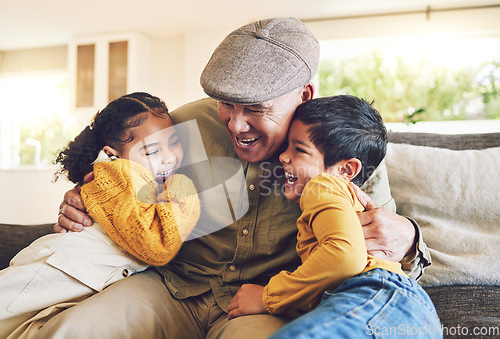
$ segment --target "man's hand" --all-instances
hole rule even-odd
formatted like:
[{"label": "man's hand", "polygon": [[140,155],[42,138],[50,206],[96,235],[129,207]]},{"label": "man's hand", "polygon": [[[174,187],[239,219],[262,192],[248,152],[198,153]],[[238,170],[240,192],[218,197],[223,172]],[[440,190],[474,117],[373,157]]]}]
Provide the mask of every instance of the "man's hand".
[{"label": "man's hand", "polygon": [[243,284],[232,299],[228,307],[228,319],[230,320],[237,317],[246,315],[255,314],[263,314],[268,313],[264,305],[263,300],[263,294],[264,286],[253,284]]},{"label": "man's hand", "polygon": [[[84,226],[90,226],[94,223],[87,213],[80,194],[81,186],[77,185],[71,190],[65,193],[63,202],[60,205],[59,209],[58,222],[54,226],[54,232],[59,233],[65,233],[69,231],[77,232],[82,231]],[[93,171],[85,176],[84,181],[86,183],[92,181],[94,178]]]},{"label": "man's hand", "polygon": [[409,220],[390,211],[376,204],[369,196],[356,186],[351,184],[361,204],[365,207],[365,211],[358,214],[364,234],[368,254],[372,255],[376,257],[398,262],[402,260],[405,255],[412,253],[415,240],[415,229],[413,225]]}]

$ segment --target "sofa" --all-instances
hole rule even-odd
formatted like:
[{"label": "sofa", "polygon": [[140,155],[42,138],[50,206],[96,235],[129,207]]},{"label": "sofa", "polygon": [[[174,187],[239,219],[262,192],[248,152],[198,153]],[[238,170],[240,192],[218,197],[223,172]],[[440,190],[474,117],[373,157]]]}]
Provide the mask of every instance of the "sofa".
[{"label": "sofa", "polygon": [[[458,135],[400,132],[388,132],[389,144],[386,165],[392,192],[399,214],[411,217],[419,223],[426,243],[431,253],[432,263],[419,281],[434,302],[443,325],[442,331],[445,338],[466,337],[500,337],[500,251],[496,248],[500,243],[500,228],[496,223],[500,221],[500,133]],[[31,225],[14,225],[0,224],[0,268],[5,268],[12,257],[21,249],[37,238],[52,231],[53,224]]]}]

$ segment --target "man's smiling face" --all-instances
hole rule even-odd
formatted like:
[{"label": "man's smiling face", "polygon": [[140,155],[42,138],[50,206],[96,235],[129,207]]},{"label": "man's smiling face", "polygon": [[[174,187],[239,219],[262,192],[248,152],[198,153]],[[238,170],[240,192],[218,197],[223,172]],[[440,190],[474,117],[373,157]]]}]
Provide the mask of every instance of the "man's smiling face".
[{"label": "man's smiling face", "polygon": [[276,154],[280,147],[286,140],[287,134],[294,112],[298,105],[302,103],[302,87],[275,99],[254,105],[241,105],[222,102],[219,102],[218,107],[219,116],[225,125],[237,154],[241,160],[252,162],[259,162],[270,158]]}]

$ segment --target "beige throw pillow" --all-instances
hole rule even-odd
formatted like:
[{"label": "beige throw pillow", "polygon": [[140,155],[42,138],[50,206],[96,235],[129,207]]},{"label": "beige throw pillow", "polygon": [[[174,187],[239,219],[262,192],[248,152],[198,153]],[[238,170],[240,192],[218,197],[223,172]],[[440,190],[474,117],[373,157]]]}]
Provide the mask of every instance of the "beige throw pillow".
[{"label": "beige throw pillow", "polygon": [[460,151],[402,144],[389,143],[386,163],[392,195],[396,202],[398,214],[414,218],[421,226],[423,238],[431,253],[432,265],[427,268],[420,282],[423,286],[435,285],[472,284],[500,285],[500,148]]}]

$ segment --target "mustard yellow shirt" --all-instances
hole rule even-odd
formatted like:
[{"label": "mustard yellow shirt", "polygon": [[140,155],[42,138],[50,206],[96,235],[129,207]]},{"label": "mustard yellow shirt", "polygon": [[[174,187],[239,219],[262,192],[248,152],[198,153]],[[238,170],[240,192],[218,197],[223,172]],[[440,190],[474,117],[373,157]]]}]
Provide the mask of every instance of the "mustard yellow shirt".
[{"label": "mustard yellow shirt", "polygon": [[119,159],[111,162],[100,162],[94,165],[95,179],[82,186],[81,195],[90,216],[99,223],[109,236],[122,248],[135,257],[151,265],[163,265],[169,262],[179,251],[183,242],[196,225],[200,215],[200,204],[196,190],[191,180],[184,175],[176,174],[166,180],[163,192],[158,192],[156,183],[149,171],[137,163],[123,159]]},{"label": "mustard yellow shirt", "polygon": [[315,305],[325,290],[333,290],[345,280],[358,274],[376,268],[380,268],[404,275],[399,263],[373,257],[367,254],[362,228],[356,212],[364,209],[346,180],[327,174],[322,174],[311,179],[305,187],[300,200],[300,206],[302,213],[297,222],[298,233],[297,238],[297,251],[303,263],[294,272],[282,271],[271,279],[264,289],[263,300],[268,311],[272,314],[282,313]]}]

